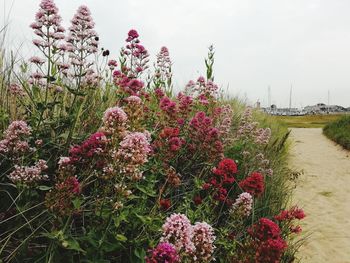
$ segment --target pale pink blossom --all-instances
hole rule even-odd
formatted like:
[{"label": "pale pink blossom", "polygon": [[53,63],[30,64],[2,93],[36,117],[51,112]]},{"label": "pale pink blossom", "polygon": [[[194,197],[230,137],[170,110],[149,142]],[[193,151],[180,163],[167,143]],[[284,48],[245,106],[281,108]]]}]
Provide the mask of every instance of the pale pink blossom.
[{"label": "pale pink blossom", "polygon": [[216,238],[214,232],[214,230],[208,223],[204,222],[197,222],[193,227],[192,233],[193,237],[192,238],[192,242],[195,248],[194,253],[193,251],[192,256],[195,262],[208,262],[212,260],[212,258],[214,251],[215,247],[214,242]]},{"label": "pale pink blossom", "polygon": [[231,208],[230,213],[235,214],[233,215],[241,217],[239,216],[247,217],[250,215],[252,208],[253,203],[253,199],[252,195],[246,192],[244,192],[238,196]]},{"label": "pale pink blossom", "polygon": [[42,160],[38,160],[35,164],[34,166],[21,166],[15,165],[14,170],[14,171],[9,174],[8,177],[13,183],[17,183],[30,184],[36,183],[36,182],[48,179],[48,175],[43,175],[42,172],[48,168],[46,161]]},{"label": "pale pink blossom", "polygon": [[126,135],[120,143],[119,148],[115,156],[120,164],[120,172],[130,178],[134,180],[139,180],[143,177],[139,167],[148,161],[148,156],[151,152],[150,139],[145,133],[137,132],[131,132]]},{"label": "pale pink blossom", "polygon": [[193,231],[192,225],[186,215],[182,214],[178,214],[174,213],[168,217],[162,227],[163,234],[162,235],[161,242],[167,242],[173,244],[178,252],[184,252],[189,254],[194,253],[195,247],[192,241]]},{"label": "pale pink blossom", "polygon": [[28,138],[31,134],[31,129],[26,122],[22,121],[13,121],[5,131],[4,134],[4,138],[0,142],[0,154],[6,154],[7,158],[15,159],[24,154],[29,152],[33,150],[28,143]]},{"label": "pale pink blossom", "polygon": [[106,131],[112,133],[117,132],[121,132],[125,130],[128,118],[127,114],[126,114],[122,108],[116,106],[114,107],[108,108],[105,112],[103,118],[103,124]]}]

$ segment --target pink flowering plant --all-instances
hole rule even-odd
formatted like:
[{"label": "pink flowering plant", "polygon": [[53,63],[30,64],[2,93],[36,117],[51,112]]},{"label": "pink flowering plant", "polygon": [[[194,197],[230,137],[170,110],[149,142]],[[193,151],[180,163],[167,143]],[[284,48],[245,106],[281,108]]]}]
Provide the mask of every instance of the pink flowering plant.
[{"label": "pink flowering plant", "polygon": [[59,11],[53,0],[42,0],[32,28],[37,38],[32,42],[39,52],[29,60],[31,67],[22,66],[17,78],[1,79],[0,124],[0,258],[7,262],[143,262],[151,263],[165,262],[291,262],[295,252],[294,240],[302,228],[296,223],[306,215],[297,207],[288,208],[290,171],[286,167],[286,140],[289,134],[283,128],[274,126],[262,115],[234,100],[224,100],[213,75],[214,51],[212,45],[205,60],[206,72],[195,81],[191,81],[178,93],[174,93],[172,63],[168,48],[162,46],[153,63],[135,28],[128,32],[125,46],[121,49],[119,58],[109,58],[109,50],[99,47],[100,42],[90,10],[85,6],[79,6],[66,31],[62,26]]}]

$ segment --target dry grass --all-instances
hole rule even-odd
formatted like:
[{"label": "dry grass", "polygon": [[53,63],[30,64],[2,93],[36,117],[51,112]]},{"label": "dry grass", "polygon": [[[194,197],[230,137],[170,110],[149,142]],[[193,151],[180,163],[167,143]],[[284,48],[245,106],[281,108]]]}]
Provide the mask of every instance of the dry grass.
[{"label": "dry grass", "polygon": [[284,124],[288,127],[293,128],[321,128],[325,126],[327,124],[336,120],[337,120],[345,114],[330,114],[328,115],[316,115],[294,116],[273,116],[272,118]]}]

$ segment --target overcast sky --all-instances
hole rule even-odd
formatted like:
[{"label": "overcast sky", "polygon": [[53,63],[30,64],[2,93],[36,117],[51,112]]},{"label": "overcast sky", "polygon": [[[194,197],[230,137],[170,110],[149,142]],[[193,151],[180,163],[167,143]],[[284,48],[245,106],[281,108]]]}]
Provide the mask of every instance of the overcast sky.
[{"label": "overcast sky", "polygon": [[[141,41],[149,51],[153,59],[161,46],[168,46],[174,65],[175,83],[180,89],[189,80],[205,74],[204,57],[210,44],[214,44],[216,51],[214,69],[216,83],[225,89],[229,87],[229,94],[248,98],[252,102],[260,100],[263,106],[267,104],[268,96],[268,86],[271,87],[272,102],[280,106],[288,106],[290,85],[293,86],[292,105],[298,107],[327,101],[328,89],[330,93],[330,103],[350,106],[350,0],[344,0],[131,0],[55,0],[66,27],[79,5],[85,4],[89,7],[96,23],[96,29],[99,34],[102,46],[108,48],[115,57],[123,45],[128,30],[133,28],[139,31]],[[33,36],[29,24],[34,21],[34,16],[39,4],[40,0],[0,0],[0,11],[5,5],[4,12],[0,14],[1,24],[13,3],[10,15],[10,44],[14,47],[20,43],[24,43],[27,54]]]}]

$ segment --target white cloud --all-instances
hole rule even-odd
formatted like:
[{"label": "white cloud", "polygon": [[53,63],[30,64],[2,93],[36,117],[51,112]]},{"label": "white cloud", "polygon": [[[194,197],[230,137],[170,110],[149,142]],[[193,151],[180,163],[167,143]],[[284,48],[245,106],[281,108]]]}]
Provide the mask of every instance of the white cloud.
[{"label": "white cloud", "polygon": [[[174,62],[175,80],[180,86],[204,71],[203,59],[207,52],[206,48],[213,43],[216,48],[215,74],[217,82],[225,88],[229,82],[231,94],[245,94],[253,101],[259,99],[263,102],[267,102],[267,86],[271,85],[273,101],[282,106],[288,105],[289,88],[292,82],[294,89],[294,106],[316,103],[320,100],[326,101],[327,91],[331,91],[331,102],[350,106],[350,78],[348,72],[350,68],[350,17],[348,13],[350,2],[346,0],[331,1],[327,0],[196,0],[127,0],[123,1],[119,0],[56,0],[66,26],[79,5],[86,4],[92,11],[103,45],[116,55],[123,44],[127,31],[131,28],[137,29],[145,46],[155,55],[159,48],[164,45],[168,46]],[[11,43],[30,42],[31,32],[28,26],[33,19],[39,0],[0,0],[9,7],[12,1],[15,1],[11,16]]]}]

